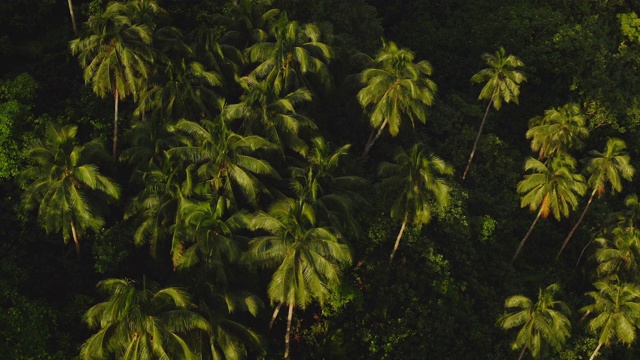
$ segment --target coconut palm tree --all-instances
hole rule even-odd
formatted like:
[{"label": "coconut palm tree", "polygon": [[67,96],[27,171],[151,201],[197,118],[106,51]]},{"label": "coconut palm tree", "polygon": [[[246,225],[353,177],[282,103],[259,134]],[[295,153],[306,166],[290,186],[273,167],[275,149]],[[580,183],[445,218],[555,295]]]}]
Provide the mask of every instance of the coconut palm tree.
[{"label": "coconut palm tree", "polygon": [[604,194],[608,183],[610,185],[612,194],[622,191],[622,179],[631,180],[635,171],[634,167],[630,163],[630,159],[628,155],[624,153],[626,145],[623,140],[616,138],[609,138],[602,153],[594,150],[589,152],[590,157],[587,159],[586,172],[590,174],[587,182],[587,186],[593,189],[590,197],[581,215],[562,245],[555,259],[559,257],[584,217],[596,194],[600,197]]},{"label": "coconut palm tree", "polygon": [[546,218],[552,213],[558,221],[563,216],[567,217],[571,210],[575,210],[578,204],[578,196],[583,195],[586,190],[585,180],[582,175],[575,173],[576,160],[567,155],[563,156],[557,156],[545,163],[530,157],[525,163],[525,171],[533,171],[533,174],[526,175],[524,180],[518,183],[517,192],[524,195],[521,199],[521,207],[528,206],[532,212],[538,210],[537,215],[531,226],[519,245],[512,259],[512,263],[518,255],[539,219]]},{"label": "coconut palm tree", "polygon": [[180,210],[194,193],[194,186],[191,174],[193,166],[182,168],[173,164],[168,164],[164,167],[148,169],[141,175],[144,187],[132,200],[125,213],[125,219],[136,218],[139,224],[134,236],[134,243],[139,246],[149,243],[151,256],[155,258],[160,254],[158,250],[164,248],[164,243],[169,237],[171,241],[170,251],[174,260],[181,256],[182,232],[184,228],[182,220],[182,214]]},{"label": "coconut palm tree", "polygon": [[171,27],[166,27],[156,31],[154,43],[157,48],[154,73],[148,80],[147,89],[142,93],[136,112],[141,114],[150,110],[160,111],[163,115],[174,119],[183,118],[192,119],[202,117],[209,117],[213,116],[210,106],[216,106],[219,95],[213,89],[222,86],[223,80],[220,74],[206,67],[194,58],[194,51],[185,43],[181,30]]},{"label": "coconut palm tree", "polygon": [[283,95],[301,88],[313,89],[310,76],[316,77],[323,86],[328,87],[331,82],[330,74],[327,65],[333,57],[333,51],[330,46],[321,41],[321,32],[315,24],[300,24],[296,21],[289,21],[287,15],[283,13],[269,31],[274,41],[262,41],[253,45],[246,50],[249,62],[258,64],[250,75],[258,81],[264,81],[272,87],[276,95]]},{"label": "coconut palm tree", "polygon": [[568,154],[569,150],[574,148],[578,149],[582,147],[584,143],[584,139],[588,137],[589,132],[585,125],[585,120],[577,104],[567,104],[562,107],[546,110],[543,117],[538,116],[530,120],[530,127],[526,134],[527,139],[531,139],[531,150],[539,153],[538,161],[547,158],[552,157],[556,154]]},{"label": "coconut palm tree", "polygon": [[503,102],[507,103],[512,102],[518,104],[520,91],[519,83],[526,81],[526,76],[518,68],[525,66],[523,62],[513,55],[506,56],[505,48],[501,47],[493,54],[484,53],[482,57],[489,67],[484,69],[472,76],[471,82],[476,83],[485,83],[478,98],[480,100],[487,99],[488,103],[465,170],[462,179],[464,182],[476,151],[478,142],[484,126],[489,110],[492,106],[498,111],[501,107]]},{"label": "coconut palm tree", "polygon": [[627,274],[632,276],[630,280],[634,280],[638,267],[638,260],[640,260],[640,237],[636,228],[623,228],[617,227],[612,232],[613,241],[603,237],[599,238],[594,241],[601,247],[595,251],[595,257],[598,263],[597,271],[599,279],[608,279],[606,278],[621,279],[620,274]]},{"label": "coconut palm tree", "polygon": [[196,340],[211,332],[210,323],[195,311],[189,295],[183,290],[171,287],[159,289],[156,285],[147,286],[144,281],[142,289],[138,289],[134,281],[126,279],[107,279],[98,283],[98,289],[109,293],[109,299],[93,306],[86,313],[83,319],[91,329],[100,329],[82,345],[80,355],[82,359],[195,359],[196,355],[193,351]]},{"label": "coconut palm tree", "polygon": [[315,211],[311,205],[304,202],[286,198],[273,203],[267,212],[260,212],[254,215],[250,221],[250,229],[266,231],[267,235],[255,237],[250,241],[247,256],[249,262],[265,268],[276,268],[268,287],[268,296],[273,304],[278,304],[272,318],[276,317],[281,305],[288,306],[287,328],[285,338],[285,359],[289,358],[291,324],[294,307],[305,309],[314,299],[322,306],[340,281],[343,267],[350,264],[352,260],[348,246],[340,242],[341,236],[334,228],[317,223]]},{"label": "coconut palm tree", "polygon": [[117,154],[119,110],[119,102],[131,94],[136,100],[146,87],[145,82],[150,73],[150,65],[153,61],[154,53],[151,46],[152,40],[152,31],[148,25],[133,21],[137,16],[131,4],[124,4],[117,2],[111,2],[103,13],[91,17],[87,23],[89,35],[70,42],[71,52],[78,57],[80,64],[84,69],[84,79],[86,83],[91,83],[94,92],[100,97],[113,96],[114,102],[114,118],[113,155],[115,161]]},{"label": "coconut palm tree", "polygon": [[39,221],[48,233],[62,230],[65,245],[69,239],[73,240],[79,254],[80,250],[79,240],[86,229],[99,230],[104,224],[104,220],[99,214],[100,205],[92,202],[91,198],[101,197],[108,200],[115,200],[119,198],[120,188],[110,179],[101,174],[97,165],[92,160],[105,154],[101,144],[95,140],[81,146],[76,144],[77,125],[58,126],[50,122],[46,129],[44,141],[36,140],[28,148],[26,152],[27,157],[33,164],[21,173],[21,178],[28,183],[23,198],[23,204],[27,210],[37,208]]},{"label": "coconut palm tree", "polygon": [[631,194],[626,197],[625,198],[624,202],[627,209],[622,211],[615,214],[615,217],[619,226],[623,228],[636,228],[640,227],[640,223],[638,222],[640,219],[640,202],[638,198],[637,194]]},{"label": "coconut palm tree", "polygon": [[226,217],[228,211],[225,207],[224,198],[217,198],[218,202],[206,201],[188,201],[180,208],[182,220],[185,230],[181,245],[184,249],[174,261],[174,265],[179,269],[188,269],[200,264],[205,268],[211,270],[215,277],[215,283],[226,285],[229,273],[228,265],[240,262],[241,254],[240,242],[246,243],[243,237],[237,235],[240,229],[246,229],[246,212],[240,211]]},{"label": "coconut palm tree", "polygon": [[313,206],[318,216],[337,227],[341,232],[358,233],[359,227],[354,216],[354,203],[358,202],[363,203],[364,199],[358,194],[358,190],[367,185],[367,181],[359,176],[347,175],[338,175],[340,161],[349,151],[350,145],[344,145],[334,151],[325,139],[318,136],[311,140],[312,146],[304,160],[299,166],[293,166],[289,168],[291,175],[290,185],[297,199],[307,202]]},{"label": "coconut palm tree", "polygon": [[256,156],[257,150],[270,151],[277,149],[275,145],[263,138],[255,135],[249,136],[242,136],[229,129],[224,121],[219,118],[215,120],[202,120],[198,123],[182,119],[174,127],[175,131],[185,134],[191,137],[193,141],[169,150],[168,155],[194,165],[199,179],[210,184],[211,189],[226,200],[226,209],[238,209],[239,194],[252,205],[257,204],[259,194],[268,192],[257,176],[265,176],[278,178],[278,173],[267,161]]},{"label": "coconut palm tree", "polygon": [[437,88],[435,84],[429,77],[432,73],[432,68],[430,62],[423,60],[414,64],[415,54],[407,49],[400,49],[395,43],[383,40],[383,46],[369,67],[360,73],[360,81],[365,87],[358,92],[357,97],[362,107],[370,113],[370,121],[373,128],[364,149],[362,157],[366,157],[369,151],[388,125],[390,135],[396,136],[399,131],[403,116],[408,116],[413,125],[415,118],[424,123],[426,119],[426,107],[432,105]]},{"label": "coconut palm tree", "polygon": [[415,144],[408,153],[401,147],[394,156],[394,163],[382,163],[379,168],[378,175],[383,177],[379,185],[387,200],[391,199],[391,217],[397,221],[401,221],[401,227],[390,256],[389,264],[391,264],[407,224],[412,223],[417,225],[428,223],[433,215],[434,205],[443,208],[448,205],[450,189],[443,176],[452,175],[454,171],[453,167],[447,164],[437,156],[425,154],[425,151],[421,144]]},{"label": "coconut palm tree", "polygon": [[228,9],[224,14],[218,15],[214,15],[214,22],[227,30],[220,38],[221,43],[232,45],[239,49],[246,49],[257,43],[267,41],[272,27],[276,22],[280,13],[280,9],[270,8],[272,2],[268,0],[239,0],[230,5]]},{"label": "coconut palm tree", "polygon": [[311,102],[312,94],[308,89],[302,88],[286,93],[278,94],[273,86],[266,81],[256,82],[252,77],[243,77],[239,81],[245,92],[240,103],[225,106],[223,110],[223,117],[233,123],[240,121],[238,132],[246,136],[258,135],[281,147],[281,151],[284,155],[284,149],[288,148],[300,154],[305,154],[308,148],[307,143],[300,137],[306,132],[310,132],[317,129],[316,124],[308,117],[298,112],[298,108],[303,104]]},{"label": "coconut palm tree", "polygon": [[622,343],[630,345],[636,340],[636,332],[640,318],[640,288],[637,284],[625,283],[621,284],[601,282],[597,282],[593,284],[597,291],[591,291],[586,294],[595,300],[593,304],[588,305],[581,309],[587,315],[592,313],[596,316],[590,321],[588,326],[589,330],[598,336],[598,345],[589,360],[594,359],[603,345],[607,347],[611,345],[612,340],[616,339]]},{"label": "coconut palm tree", "polygon": [[510,296],[505,302],[505,307],[516,311],[505,315],[498,320],[498,325],[506,330],[513,328],[520,328],[516,338],[511,346],[513,350],[521,349],[518,360],[522,359],[526,350],[530,351],[533,358],[537,360],[544,352],[544,348],[548,345],[555,351],[559,352],[570,335],[571,324],[567,316],[571,312],[564,302],[553,299],[560,288],[558,284],[553,284],[544,289],[539,289],[538,299],[535,303],[523,295]]},{"label": "coconut palm tree", "polygon": [[188,276],[192,285],[194,298],[198,300],[198,306],[211,325],[211,332],[209,342],[203,343],[202,358],[225,359],[241,359],[246,357],[248,348],[261,352],[260,337],[248,327],[232,319],[230,315],[235,312],[247,312],[256,317],[262,303],[257,296],[244,292],[240,293],[230,290],[229,283],[240,280],[234,270],[234,266],[239,265],[242,253],[241,246],[246,244],[247,238],[238,235],[240,230],[246,229],[246,212],[240,211],[228,216],[222,201],[189,201],[180,208],[183,230],[180,256],[174,259],[174,266],[184,275]]}]

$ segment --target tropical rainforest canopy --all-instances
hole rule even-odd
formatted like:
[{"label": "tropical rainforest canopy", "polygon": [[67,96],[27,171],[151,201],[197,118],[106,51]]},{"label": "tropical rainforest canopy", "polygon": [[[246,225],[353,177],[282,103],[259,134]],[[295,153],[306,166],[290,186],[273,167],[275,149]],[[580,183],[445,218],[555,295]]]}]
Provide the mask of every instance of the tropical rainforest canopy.
[{"label": "tropical rainforest canopy", "polygon": [[636,359],[640,357],[640,202],[637,197],[640,161],[640,3],[629,0],[272,0],[18,0],[0,2],[0,209],[0,354],[7,359],[534,359]]}]

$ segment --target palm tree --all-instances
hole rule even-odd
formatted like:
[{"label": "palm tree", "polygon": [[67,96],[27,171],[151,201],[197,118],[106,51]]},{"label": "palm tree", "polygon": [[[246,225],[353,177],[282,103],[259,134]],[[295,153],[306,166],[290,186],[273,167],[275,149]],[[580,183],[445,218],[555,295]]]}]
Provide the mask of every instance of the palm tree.
[{"label": "palm tree", "polygon": [[307,202],[313,206],[317,214],[343,232],[349,232],[357,235],[359,228],[353,212],[355,202],[363,203],[364,201],[357,191],[368,184],[366,180],[358,176],[348,175],[338,176],[340,161],[349,151],[350,145],[344,145],[334,151],[325,139],[318,136],[311,140],[312,146],[303,163],[298,166],[293,166],[289,168],[291,175],[291,187],[297,199]]},{"label": "palm tree", "polygon": [[472,76],[471,81],[474,83],[481,83],[486,82],[478,98],[480,100],[487,99],[488,103],[465,170],[462,179],[464,181],[467,174],[476,151],[478,142],[486,120],[489,110],[492,105],[498,111],[501,107],[503,102],[508,103],[513,101],[518,104],[518,97],[520,93],[519,83],[526,81],[526,77],[518,68],[524,66],[523,62],[513,55],[506,56],[504,48],[500,47],[495,55],[486,53],[482,56],[489,67],[484,69]]},{"label": "palm tree", "polygon": [[432,73],[431,63],[424,60],[414,64],[415,54],[407,49],[400,49],[395,43],[383,41],[383,45],[370,67],[360,73],[360,81],[366,86],[358,92],[357,98],[362,107],[370,111],[370,121],[373,127],[371,134],[364,149],[362,157],[366,157],[370,149],[388,125],[390,134],[394,137],[398,134],[403,116],[407,115],[414,125],[414,118],[424,123],[426,119],[426,107],[432,105],[437,88],[435,84],[429,77]]},{"label": "palm tree", "polygon": [[205,318],[193,311],[194,307],[188,294],[183,290],[171,287],[159,289],[154,285],[148,287],[144,282],[142,289],[137,289],[134,281],[126,279],[108,279],[99,282],[98,289],[106,292],[110,295],[108,300],[95,305],[88,310],[83,318],[90,328],[99,330],[82,345],[80,356],[84,359],[196,359],[190,339],[198,339],[203,335],[198,332],[209,333],[212,329]]},{"label": "palm tree", "polygon": [[244,49],[248,48],[254,44],[268,40],[270,31],[280,14],[280,9],[270,8],[270,1],[266,0],[240,0],[232,3],[224,15],[213,16],[215,21],[218,25],[224,26],[227,30],[220,38],[221,43],[232,45],[239,49]]},{"label": "palm tree", "polygon": [[589,152],[590,156],[587,161],[586,170],[590,175],[587,181],[587,186],[593,189],[589,199],[581,215],[562,245],[555,259],[559,257],[584,217],[596,194],[600,197],[604,194],[608,183],[611,187],[611,194],[622,191],[622,179],[631,180],[635,171],[634,167],[630,163],[630,157],[624,153],[626,145],[623,140],[616,138],[609,138],[602,153],[594,150]]},{"label": "palm tree", "polygon": [[233,266],[239,264],[241,259],[241,244],[246,244],[246,238],[238,235],[239,230],[246,229],[246,212],[240,211],[226,217],[223,201],[188,201],[180,210],[184,231],[181,245],[184,249],[178,258],[174,258],[174,265],[180,271],[193,279],[193,295],[212,327],[209,342],[204,344],[202,352],[203,358],[225,359],[240,359],[246,357],[248,346],[260,350],[260,338],[255,332],[230,318],[230,314],[237,311],[247,312],[256,317],[262,302],[254,294],[236,293],[228,290],[228,283],[233,280]]},{"label": "palm tree", "polygon": [[391,264],[407,224],[411,222],[417,225],[428,223],[432,216],[434,204],[442,208],[448,205],[450,189],[442,175],[452,175],[454,171],[452,167],[436,156],[432,155],[427,156],[423,147],[419,144],[415,144],[408,153],[401,147],[394,156],[394,163],[382,163],[379,168],[379,175],[384,177],[378,186],[384,191],[385,198],[392,199],[391,216],[394,220],[403,222],[390,256],[389,264]]},{"label": "palm tree", "polygon": [[252,205],[256,205],[260,193],[268,192],[257,176],[266,176],[278,178],[278,172],[266,161],[254,155],[259,150],[272,151],[277,147],[263,138],[255,135],[249,136],[242,136],[229,129],[224,121],[219,118],[215,120],[202,120],[198,123],[182,119],[174,127],[176,131],[188,135],[193,139],[193,143],[188,143],[182,146],[172,148],[168,151],[169,155],[185,161],[197,167],[196,171],[199,179],[210,184],[212,190],[227,200],[226,209],[239,209],[237,202],[239,198],[236,194],[240,193]]},{"label": "palm tree", "polygon": [[589,135],[589,131],[585,126],[585,120],[577,104],[567,104],[560,108],[555,108],[545,111],[544,117],[539,116],[530,120],[530,127],[526,134],[527,139],[531,139],[531,147],[534,152],[539,152],[538,160],[551,157],[558,153],[563,154],[568,154],[568,151],[573,148],[581,148],[583,145],[583,140]]},{"label": "palm tree", "polygon": [[154,41],[158,49],[156,63],[156,71],[148,80],[148,87],[142,94],[136,112],[143,113],[149,110],[159,111],[165,116],[172,118],[183,118],[193,119],[201,116],[209,117],[213,114],[208,107],[217,104],[216,100],[219,96],[212,88],[222,86],[223,80],[220,74],[207,68],[202,64],[194,59],[193,55],[194,51],[184,42],[182,32],[178,29],[171,27],[165,27],[156,32]]},{"label": "palm tree", "polygon": [[305,154],[309,147],[301,137],[305,131],[309,132],[317,129],[316,124],[309,118],[298,112],[300,105],[311,102],[313,94],[307,88],[301,88],[287,93],[279,94],[271,84],[265,81],[257,82],[252,77],[244,77],[239,80],[245,91],[241,103],[225,106],[223,110],[224,118],[231,121],[240,120],[239,131],[245,135],[258,135],[281,147],[282,154],[286,147],[300,154]]},{"label": "palm tree", "polygon": [[595,257],[598,263],[597,272],[600,279],[612,277],[615,279],[620,279],[620,272],[624,271],[628,274],[637,274],[638,262],[640,258],[640,238],[637,229],[633,228],[622,228],[618,227],[613,230],[612,235],[614,240],[610,241],[603,237],[595,240],[601,247],[595,251]]},{"label": "palm tree", "polygon": [[631,194],[625,197],[624,203],[627,209],[621,212],[614,214],[615,217],[619,226],[623,228],[638,228],[640,224],[638,221],[640,220],[640,202],[638,198],[637,194]]},{"label": "palm tree", "polygon": [[320,41],[321,33],[318,27],[313,24],[305,24],[301,25],[296,21],[289,21],[286,14],[281,14],[279,19],[270,29],[274,42],[262,41],[255,44],[246,50],[250,63],[259,63],[251,73],[252,77],[259,81],[264,81],[272,87],[276,95],[282,95],[304,87],[309,89],[313,88],[307,76],[314,75],[327,87],[331,81],[327,65],[333,56],[333,51],[330,46]]},{"label": "palm tree", "polygon": [[174,265],[180,269],[187,269],[201,263],[204,268],[212,270],[217,284],[222,284],[226,285],[228,276],[228,264],[240,263],[241,250],[239,241],[244,237],[236,235],[240,229],[246,229],[246,212],[239,211],[226,218],[227,209],[225,208],[224,199],[218,198],[216,202],[214,197],[213,201],[188,201],[180,208],[182,221],[184,225],[185,231],[181,245],[185,249],[179,256],[174,259]]},{"label": "palm tree", "polygon": [[312,206],[304,202],[291,199],[282,199],[271,205],[268,212],[259,212],[251,219],[250,229],[267,231],[268,235],[256,237],[250,241],[247,257],[253,263],[266,268],[276,268],[268,287],[268,296],[273,304],[278,304],[273,316],[274,320],[281,305],[288,305],[287,331],[285,337],[285,359],[289,359],[289,348],[291,325],[294,307],[306,308],[314,299],[323,305],[340,280],[343,267],[350,264],[352,260],[348,246],[340,242],[340,234],[331,227],[321,226],[316,221],[315,213]]},{"label": "palm tree", "polygon": [[193,286],[194,290],[194,299],[198,299],[198,306],[211,326],[211,330],[208,341],[202,341],[201,359],[216,359],[239,360],[246,358],[249,348],[259,353],[263,353],[261,337],[245,325],[231,318],[231,314],[239,312],[246,312],[255,317],[263,304],[258,297],[252,294],[240,293],[234,293],[219,287],[212,280],[205,278],[211,273],[198,270],[196,282]]},{"label": "palm tree", "polygon": [[552,212],[556,219],[560,220],[562,216],[568,216],[570,210],[575,210],[578,204],[578,196],[583,195],[586,190],[585,180],[583,176],[574,172],[576,161],[569,156],[557,156],[545,163],[530,157],[525,163],[525,171],[535,171],[527,176],[518,184],[517,191],[524,196],[521,199],[521,207],[529,206],[531,211],[538,211],[537,215],[531,226],[515,252],[512,262],[517,257],[540,217],[547,218]]},{"label": "palm tree", "polygon": [[530,351],[534,359],[538,359],[543,352],[545,345],[549,345],[558,353],[570,335],[571,325],[567,315],[571,312],[565,303],[554,299],[554,295],[560,288],[558,284],[552,284],[543,290],[539,289],[538,299],[535,304],[528,298],[522,295],[510,296],[505,302],[505,307],[511,309],[518,309],[514,312],[504,315],[498,321],[499,326],[506,330],[513,328],[520,327],[517,337],[511,346],[513,350],[521,349],[518,360],[522,359],[526,350]]},{"label": "palm tree", "polygon": [[586,306],[580,310],[587,315],[594,312],[595,316],[589,323],[588,329],[595,334],[599,334],[598,341],[598,345],[589,360],[594,359],[603,345],[610,346],[613,339],[617,339],[624,344],[632,344],[636,338],[636,329],[640,320],[640,289],[639,285],[627,283],[621,284],[601,282],[597,282],[593,284],[597,291],[588,292],[587,295],[593,298],[594,303]]},{"label": "palm tree", "polygon": [[148,25],[134,22],[135,14],[131,4],[112,2],[108,6],[104,13],[91,17],[87,23],[89,30],[89,36],[71,41],[70,45],[72,53],[78,56],[81,65],[84,69],[84,78],[86,83],[91,83],[94,93],[103,98],[110,94],[114,99],[114,119],[113,156],[116,161],[118,138],[118,121],[119,101],[130,95],[137,99],[146,86],[142,83],[149,77],[149,66],[153,61],[153,51],[151,47],[152,37],[152,32]]},{"label": "palm tree", "polygon": [[90,197],[101,196],[114,200],[119,198],[120,190],[117,184],[100,173],[98,166],[91,162],[91,158],[104,154],[101,144],[94,140],[82,146],[76,144],[77,125],[59,126],[49,123],[46,129],[44,142],[36,140],[27,148],[26,155],[34,164],[21,173],[22,180],[29,182],[23,196],[23,204],[27,210],[38,208],[38,219],[48,233],[62,230],[65,245],[71,237],[79,254],[80,248],[79,239],[86,229],[99,230],[104,224],[104,220],[99,214],[100,207],[90,201]]}]

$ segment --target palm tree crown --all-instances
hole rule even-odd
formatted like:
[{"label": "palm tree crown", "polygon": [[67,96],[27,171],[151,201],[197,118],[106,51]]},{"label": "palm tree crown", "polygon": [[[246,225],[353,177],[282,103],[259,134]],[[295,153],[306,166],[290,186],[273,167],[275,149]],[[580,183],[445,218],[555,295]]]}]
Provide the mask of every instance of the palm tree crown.
[{"label": "palm tree crown", "polygon": [[531,139],[531,149],[536,152],[539,152],[539,160],[553,156],[557,153],[563,154],[567,154],[570,149],[575,148],[581,148],[583,144],[583,140],[589,135],[589,131],[585,126],[585,120],[577,104],[567,104],[562,107],[546,110],[544,117],[536,117],[530,120],[530,128],[526,134],[527,139]]},{"label": "palm tree crown", "polygon": [[96,231],[104,225],[104,220],[99,214],[98,207],[90,201],[90,197],[103,194],[108,199],[119,199],[120,190],[117,184],[100,173],[97,165],[90,162],[92,157],[105,154],[103,148],[96,140],[81,146],[76,145],[77,126],[73,125],[59,126],[49,123],[46,130],[46,140],[33,142],[27,150],[27,157],[35,164],[22,172],[21,177],[29,182],[23,198],[23,204],[28,209],[38,208],[38,218],[47,232],[61,231],[66,244],[71,237],[80,252],[79,238],[87,227]]},{"label": "palm tree crown", "polygon": [[110,359],[114,357],[120,359],[194,359],[193,345],[202,335],[197,332],[209,333],[211,329],[209,323],[200,315],[193,311],[189,295],[183,290],[176,288],[167,288],[159,289],[155,286],[148,287],[144,283],[142,289],[137,289],[133,281],[126,279],[110,279],[99,282],[98,288],[110,294],[109,300],[95,305],[86,312],[84,320],[90,327],[100,329],[97,333],[90,337],[82,346],[80,356],[84,359]]},{"label": "palm tree crown", "polygon": [[437,88],[435,84],[429,77],[432,73],[432,66],[428,61],[424,60],[414,64],[415,54],[407,49],[400,49],[395,43],[383,41],[383,46],[381,50],[373,61],[371,67],[366,69],[361,73],[360,78],[365,87],[357,95],[358,100],[362,107],[369,111],[371,126],[378,131],[375,137],[371,136],[367,143],[363,156],[364,157],[387,125],[392,136],[398,135],[403,116],[408,116],[413,125],[415,118],[424,123],[426,119],[426,107],[432,105]]},{"label": "palm tree crown", "polygon": [[613,339],[616,339],[624,344],[630,344],[634,342],[636,338],[636,332],[640,318],[640,288],[638,285],[626,283],[622,284],[599,282],[593,284],[597,291],[588,292],[587,295],[594,299],[594,303],[586,306],[580,311],[588,313],[594,313],[595,317],[589,323],[589,330],[595,334],[599,334],[598,341],[598,345],[590,359],[594,359],[602,345],[610,346]]},{"label": "palm tree crown", "polygon": [[331,82],[327,65],[333,57],[333,51],[330,46],[321,41],[321,32],[315,24],[305,24],[301,25],[296,21],[289,21],[286,14],[282,14],[270,30],[275,42],[265,41],[258,42],[247,49],[250,62],[260,64],[250,73],[257,81],[264,81],[272,87],[277,95],[285,94],[303,88],[313,89],[312,84],[307,77],[312,74],[318,78],[323,85],[328,86]]},{"label": "palm tree crown", "polygon": [[383,178],[379,186],[384,192],[385,198],[393,199],[391,207],[391,217],[397,221],[402,221],[401,229],[390,257],[390,264],[393,259],[406,225],[411,222],[417,225],[428,223],[433,215],[433,203],[442,208],[448,205],[450,189],[443,176],[453,174],[453,168],[437,156],[425,154],[425,149],[419,144],[415,144],[408,153],[403,149],[399,149],[394,156],[394,163],[384,163],[380,165],[379,173]]},{"label": "palm tree crown", "polygon": [[571,209],[575,210],[578,204],[578,197],[584,194],[586,190],[585,180],[582,175],[575,173],[576,160],[569,156],[557,156],[545,163],[530,157],[525,164],[525,170],[535,172],[528,175],[518,184],[517,191],[524,195],[521,199],[521,207],[528,206],[531,211],[539,211],[529,230],[518,247],[512,261],[516,258],[540,217],[547,218],[549,214],[553,214],[556,219],[560,220],[562,216],[567,217]]},{"label": "palm tree crown", "polygon": [[520,360],[528,348],[535,360],[544,353],[544,348],[548,345],[558,353],[570,335],[571,327],[570,320],[565,316],[570,313],[569,308],[563,302],[554,299],[554,295],[559,289],[559,284],[552,284],[543,290],[539,290],[538,299],[535,303],[523,295],[510,296],[505,302],[505,307],[517,309],[516,312],[506,314],[498,320],[498,325],[507,330],[512,328],[521,327],[515,340],[512,344],[512,350],[522,349],[519,358]]}]

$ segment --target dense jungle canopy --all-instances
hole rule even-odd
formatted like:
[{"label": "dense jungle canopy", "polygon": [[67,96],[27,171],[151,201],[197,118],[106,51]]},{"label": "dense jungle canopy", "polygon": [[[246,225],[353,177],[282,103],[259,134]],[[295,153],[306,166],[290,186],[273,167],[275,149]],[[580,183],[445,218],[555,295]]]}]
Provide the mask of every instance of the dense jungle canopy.
[{"label": "dense jungle canopy", "polygon": [[637,195],[640,138],[640,3],[629,0],[121,0],[15,0],[0,2],[0,208],[0,354],[7,359],[476,359],[638,359],[640,355],[640,202]]}]

